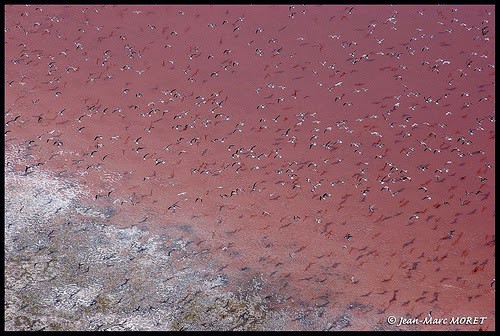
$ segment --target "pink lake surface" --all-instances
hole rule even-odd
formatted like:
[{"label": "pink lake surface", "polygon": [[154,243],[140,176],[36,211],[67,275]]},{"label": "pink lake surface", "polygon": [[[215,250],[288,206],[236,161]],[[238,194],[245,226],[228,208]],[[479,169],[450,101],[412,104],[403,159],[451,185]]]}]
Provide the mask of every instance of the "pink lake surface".
[{"label": "pink lake surface", "polygon": [[[32,169],[49,170],[86,185],[93,193],[83,202],[111,206],[117,211],[111,221],[118,227],[140,226],[159,233],[178,225],[186,225],[185,237],[194,239],[193,249],[208,249],[210,257],[230,278],[232,286],[259,273],[268,287],[285,298],[278,305],[310,310],[320,306],[333,316],[353,302],[374,308],[359,315],[350,329],[367,330],[391,316],[426,316],[431,309],[434,317],[487,316],[483,325],[423,326],[418,330],[494,330],[495,169],[495,23],[493,6],[186,6],[32,6],[6,6],[5,59],[5,151],[28,147],[27,165],[44,164]],[[24,164],[15,168],[24,173]]]}]

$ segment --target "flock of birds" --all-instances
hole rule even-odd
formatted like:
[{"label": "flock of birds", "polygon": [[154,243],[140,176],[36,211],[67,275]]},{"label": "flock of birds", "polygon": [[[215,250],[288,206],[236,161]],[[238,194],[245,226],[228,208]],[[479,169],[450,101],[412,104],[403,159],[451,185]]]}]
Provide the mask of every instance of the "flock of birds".
[{"label": "flock of birds", "polygon": [[376,307],[377,315],[401,310],[416,315],[439,311],[494,309],[494,101],[494,20],[491,6],[61,6],[6,6],[6,73],[5,150],[23,153],[26,162],[17,168],[23,176],[42,169],[83,181],[93,192],[87,201],[116,207],[116,225],[138,225],[157,231],[179,223],[191,225],[195,234],[189,248],[209,254],[222,265],[218,271],[238,276],[263,274],[279,293],[287,293],[278,302],[314,303],[315,309],[336,309],[341,302],[357,301]]}]

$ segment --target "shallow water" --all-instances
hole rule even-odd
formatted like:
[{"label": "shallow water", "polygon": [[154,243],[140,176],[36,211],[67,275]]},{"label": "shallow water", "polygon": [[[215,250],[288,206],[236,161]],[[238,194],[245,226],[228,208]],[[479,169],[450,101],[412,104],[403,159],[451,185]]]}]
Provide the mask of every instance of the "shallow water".
[{"label": "shallow water", "polygon": [[[228,291],[256,276],[262,277],[269,293],[273,293],[273,307],[301,309],[313,315],[320,311],[327,327],[353,330],[387,328],[387,316],[425,317],[432,309],[432,317],[487,316],[483,325],[413,325],[394,328],[417,330],[494,330],[494,280],[495,121],[494,66],[494,6],[57,6],[6,6],[6,59],[5,151],[25,155],[16,160],[7,160],[7,167],[19,174],[45,170],[86,187],[90,192],[80,202],[113,208],[108,223],[119,228],[138,227],[159,235],[174,228],[196,251],[207,250],[214,270],[229,277]],[[288,329],[316,329],[298,320],[289,324]],[[349,311],[348,323],[334,318]]]}]

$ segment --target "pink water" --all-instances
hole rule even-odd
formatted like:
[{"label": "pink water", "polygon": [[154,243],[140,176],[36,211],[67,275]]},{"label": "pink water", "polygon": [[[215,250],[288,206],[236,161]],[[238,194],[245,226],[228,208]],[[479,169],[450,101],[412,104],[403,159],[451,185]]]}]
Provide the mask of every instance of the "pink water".
[{"label": "pink water", "polygon": [[494,55],[495,29],[494,6],[33,6],[6,6],[6,73],[6,151],[30,144],[30,164],[44,163],[35,169],[50,170],[88,185],[93,194],[86,202],[111,205],[117,210],[113,225],[146,227],[159,234],[177,224],[187,224],[196,232],[196,248],[210,250],[210,256],[231,278],[235,287],[239,280],[261,274],[271,289],[287,298],[284,306],[310,308],[326,303],[327,314],[336,314],[354,301],[373,308],[362,313],[350,329],[370,329],[390,316],[426,316],[431,309],[436,317],[487,316],[484,325],[424,326],[420,329],[494,330],[495,168]]}]

